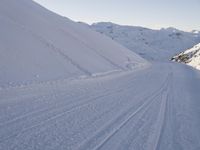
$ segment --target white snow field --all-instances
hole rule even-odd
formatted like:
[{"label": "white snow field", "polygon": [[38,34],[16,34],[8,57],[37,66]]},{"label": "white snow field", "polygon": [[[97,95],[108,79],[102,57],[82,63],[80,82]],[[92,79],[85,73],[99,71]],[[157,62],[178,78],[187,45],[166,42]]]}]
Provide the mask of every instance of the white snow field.
[{"label": "white snow field", "polygon": [[200,150],[200,72],[185,65],[169,62],[155,62],[149,63],[134,53],[116,43],[111,39],[93,31],[86,26],[74,22],[66,18],[57,15],[47,10],[30,0],[1,0],[0,5],[0,150]]},{"label": "white snow field", "polygon": [[165,28],[158,30],[154,30],[142,27],[132,26],[126,26],[118,25],[113,23],[105,22],[99,22],[101,23],[96,23],[91,26],[91,28],[95,30],[108,36],[114,40],[118,42],[134,52],[135,52],[144,58],[149,60],[150,61],[159,61],[168,60],[176,54],[179,53],[184,50],[190,48],[198,43],[200,43],[200,32],[198,31],[186,32],[170,27],[165,29]]},{"label": "white snow field", "polygon": [[97,73],[104,73],[119,70],[125,70],[134,66],[146,64],[147,62],[134,53],[130,51],[106,37],[102,36],[98,33],[91,30],[84,26],[74,22],[66,18],[57,15],[47,10],[30,0],[1,0],[0,5],[0,54],[0,86],[25,84],[40,81],[46,81],[67,78],[73,78],[81,76],[90,76]]}]

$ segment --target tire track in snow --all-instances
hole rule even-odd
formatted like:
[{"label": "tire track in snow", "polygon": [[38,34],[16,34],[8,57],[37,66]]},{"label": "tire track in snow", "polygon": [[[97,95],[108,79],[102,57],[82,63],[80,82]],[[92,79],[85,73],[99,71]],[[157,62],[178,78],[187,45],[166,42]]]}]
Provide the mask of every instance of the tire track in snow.
[{"label": "tire track in snow", "polygon": [[[145,149],[144,147],[148,137],[149,130],[153,120],[152,119],[153,116],[157,115],[155,111],[157,108],[158,107],[161,96],[159,95],[154,102],[152,102],[150,106],[145,108],[145,110],[144,110],[140,113],[128,123],[127,124],[116,136],[120,137],[120,132],[122,135],[123,139],[115,146],[115,150],[122,150],[143,149],[143,150]],[[99,149],[104,149],[104,147],[111,145],[109,142],[107,142]],[[113,137],[113,140],[111,138],[110,141],[111,143],[115,139]],[[125,136],[123,136],[124,134],[125,132]]]},{"label": "tire track in snow", "polygon": [[[92,136],[87,139],[81,144],[79,145],[77,149],[80,150],[92,149],[96,150],[99,149],[113,136],[124,126],[137,114],[144,109],[150,105],[160,94],[164,90],[166,85],[169,81],[169,74],[166,79],[160,88],[150,95],[145,98],[143,98],[147,101],[141,105],[136,111],[132,112],[131,112],[133,108],[132,106],[127,110],[123,111],[119,116],[117,116],[107,124],[104,126]],[[129,116],[125,118],[123,117],[127,115]],[[98,143],[98,139],[100,139],[100,143]],[[113,127],[113,125],[115,126],[117,127]]]},{"label": "tire track in snow", "polygon": [[91,149],[96,150],[98,150],[102,148],[105,144],[109,142],[110,138],[111,140],[113,136],[114,137],[120,130],[121,129],[127,125],[136,115],[141,115],[141,117],[150,109],[152,105],[160,96],[159,95],[155,95],[157,96],[153,97],[152,101],[148,101],[148,102],[144,104],[132,114],[116,129],[107,137],[99,144],[95,147]]},{"label": "tire track in snow", "polygon": [[[73,101],[78,101],[82,99],[85,99],[85,96],[81,96],[77,98],[70,101],[67,101],[67,103],[63,105],[63,99],[67,99],[72,97],[64,97],[68,95],[69,94],[65,94],[62,96],[62,100],[58,101],[60,102],[54,102],[56,103],[56,107],[54,106],[49,108],[37,110],[29,113],[26,113],[26,114],[15,118],[6,122],[2,123],[0,123],[0,128],[5,125],[9,124],[10,123],[14,123],[16,121],[31,117],[33,115],[38,114],[42,114],[40,113],[46,112],[50,110],[51,110],[51,111],[55,109],[58,110],[65,107],[69,104],[74,104],[78,103]],[[37,100],[38,102],[40,98],[41,99],[45,96],[45,99],[47,99],[47,96],[50,98],[51,96],[56,98],[60,97],[58,95],[50,94],[49,95],[47,95],[40,96],[32,100]],[[97,93],[96,93],[92,95],[90,99],[92,100],[82,101],[81,103],[89,102],[94,99],[95,101],[96,99],[96,97]],[[110,94],[117,92],[119,92],[125,88],[118,88],[120,89],[115,89],[115,92],[113,92]],[[108,94],[105,94],[104,92],[105,97],[106,95],[107,97],[110,92],[110,91],[107,92],[106,93]],[[127,88],[129,88],[132,86],[127,86]],[[102,94],[102,91],[98,92],[101,94]],[[73,102],[75,103],[70,103]],[[84,92],[86,92],[85,90]],[[95,97],[92,97],[93,96]]]},{"label": "tire track in snow", "polygon": [[162,133],[162,131],[164,124],[166,112],[167,102],[169,98],[169,92],[172,78],[172,74],[171,72],[169,77],[170,79],[167,84],[166,88],[162,91],[161,95],[162,95],[161,103],[157,119],[154,125],[154,131],[149,137],[149,141],[148,139],[147,145],[148,149],[155,150],[157,150],[159,143],[160,138]]},{"label": "tire track in snow", "polygon": [[[75,106],[73,106],[70,108],[68,108],[60,113],[57,114],[52,116],[51,117],[40,122],[30,127],[28,127],[19,132],[13,134],[5,138],[0,139],[0,143],[5,142],[3,141],[9,140],[9,139],[27,131],[34,128],[46,123],[53,120],[59,118],[57,117],[61,117],[67,113],[71,113],[70,112],[85,106],[87,106],[96,101],[97,100],[101,100],[101,98],[112,95],[116,93],[124,92],[122,91],[124,90],[133,87],[135,87],[133,83],[129,83],[131,84],[126,87],[127,88],[118,88],[113,91],[108,91],[105,95],[105,93],[102,95],[94,97],[91,97],[89,100],[85,101],[81,101],[79,105],[79,103],[76,104],[75,102]],[[38,111],[31,113],[27,115],[25,115],[15,119],[12,121],[6,122],[9,123],[8,124],[3,124],[1,127],[2,128],[4,126],[9,126],[7,125],[10,124],[14,124],[16,121],[23,120],[21,121],[26,122],[26,120],[24,120],[25,118],[29,119],[34,117],[30,115],[39,115],[35,117],[41,117],[41,113],[48,112],[49,115],[49,111],[52,111],[52,108],[47,108],[49,109],[45,109],[38,112]],[[67,106],[61,104],[61,107],[56,107],[54,111],[62,109],[60,108],[64,108]],[[83,97],[81,97],[77,100],[79,100],[83,99]],[[102,92],[101,90],[100,94]],[[94,95],[96,95],[95,93]],[[40,120],[42,120],[41,118]],[[45,115],[44,116],[45,118]]]},{"label": "tire track in snow", "polygon": [[[20,120],[24,120],[23,119],[31,117],[33,115],[40,114],[48,111],[51,110],[51,111],[56,109],[57,110],[61,109],[61,108],[65,107],[69,104],[73,104],[74,103],[70,103],[74,101],[74,99],[70,101],[66,101],[68,102],[65,104],[63,104],[65,98],[66,99],[71,98],[69,97],[64,97],[68,95],[69,94],[64,94],[62,97],[61,101],[57,102],[58,101],[55,101],[56,107],[54,104],[54,106],[43,109],[41,109],[28,113],[27,113],[24,115],[19,116],[13,119],[6,122],[0,124],[0,128],[5,125],[8,124],[13,123]],[[59,97],[60,99],[61,97],[53,95],[55,94],[50,94],[48,95],[41,96],[32,100],[37,100],[36,102],[43,98],[45,96],[46,96],[45,99],[49,98],[53,98],[55,99]],[[79,100],[83,99],[84,97],[85,96],[81,96],[79,97],[76,99],[75,99],[76,101]],[[75,104],[77,103],[75,102],[74,102]],[[52,103],[51,105],[53,105]]]},{"label": "tire track in snow", "polygon": [[[81,96],[77,98],[72,100],[72,101],[67,101],[66,105],[65,103],[63,104],[64,100],[63,102],[64,99],[73,98],[71,97],[64,97],[68,95],[68,92],[66,95],[63,91],[62,100],[56,101],[56,107],[54,106],[49,108],[37,110],[29,113],[27,113],[24,115],[19,116],[13,119],[6,122],[0,124],[0,128],[1,127],[10,123],[12,123],[12,124],[16,121],[31,117],[31,116],[36,114],[40,114],[49,110],[53,110],[54,109],[58,110],[65,107],[69,104],[77,104],[79,103],[73,101],[77,101],[84,99],[85,99],[85,96]],[[100,94],[104,93],[105,97],[108,94],[110,93],[110,95],[116,93],[121,92],[123,90],[135,87],[135,84],[134,86],[133,81],[137,81],[138,80],[134,79],[129,84],[122,88],[120,87],[121,88],[112,89],[112,91],[106,91],[107,94],[106,93],[105,95],[105,91],[102,91],[98,92],[98,94]],[[56,98],[60,98],[61,93],[57,94],[49,94],[38,96],[32,100],[41,101],[37,99],[40,99],[44,98],[46,99],[52,97]],[[94,98],[95,100],[97,93],[95,93],[96,94],[90,95],[92,100]],[[84,88],[79,90],[84,93],[88,92],[88,89],[85,90]],[[90,100],[86,100],[88,101],[82,101],[82,103],[89,102]],[[78,94],[81,95],[83,94]],[[75,103],[70,103],[73,102]],[[69,96],[71,96],[70,94]],[[91,96],[95,96],[93,97]]]},{"label": "tire track in snow", "polygon": [[[90,100],[82,102],[79,104],[75,104],[77,105],[70,107],[72,108],[68,108],[60,113],[54,113],[57,115],[54,115],[47,119],[41,119],[39,120],[43,120],[38,123],[36,123],[36,124],[23,129],[21,131],[8,136],[8,137],[0,139],[0,143],[1,143],[13,137],[17,136],[22,133],[27,132],[27,131],[39,126],[46,123],[59,117],[61,117],[67,113],[71,113],[70,112],[80,108],[88,105],[92,103],[92,102],[97,100],[103,97],[103,96],[107,96],[110,94],[104,94],[106,95],[97,96],[99,97],[91,98]],[[21,120],[24,122],[25,122],[27,121],[23,119],[27,118],[28,119],[34,117],[30,115],[33,115],[31,114],[29,115],[24,117],[24,116],[21,118],[15,118],[17,119],[12,121],[14,122],[10,122],[7,124],[2,125],[4,126],[8,126],[8,124],[14,125],[15,122]],[[42,110],[38,112],[35,112],[34,115],[37,114],[39,115],[37,116],[35,117],[41,117],[41,113],[47,112],[49,115],[49,110],[51,110],[52,112],[52,109],[44,109],[46,110]],[[59,106],[57,109],[56,107],[53,111],[60,110],[61,109]],[[45,118],[46,116],[46,114],[42,114],[44,115]],[[61,106],[64,108],[67,106]],[[1,126],[0,126],[1,129],[3,127]],[[21,125],[21,122],[20,123]]]},{"label": "tire track in snow", "polygon": [[[25,102],[27,104],[31,101],[32,104],[36,104],[35,103],[43,101],[43,102],[40,106],[45,104],[48,103],[49,105],[49,100],[48,102],[45,100],[43,99],[51,98],[52,101],[53,99],[56,103],[55,99],[59,97],[57,96],[60,95],[67,96],[67,93],[66,95],[63,91],[63,93],[55,94],[50,93],[50,94],[41,95],[37,95],[32,97],[28,96],[28,98],[24,98],[22,99],[21,97],[23,106]],[[36,111],[32,110],[34,111],[29,112],[24,115],[21,115],[16,117],[12,117],[12,119],[8,118],[9,119],[5,119],[8,121],[2,123],[2,122],[0,123],[0,127],[4,125],[5,124],[6,124],[14,122],[14,121],[27,116],[27,117],[31,115],[32,114],[39,112],[37,109]],[[3,120],[3,117],[6,117],[4,116],[0,116],[0,120]],[[10,105],[4,107],[9,107],[9,109],[13,107],[12,106],[8,106]],[[13,114],[16,115],[18,114]]]}]

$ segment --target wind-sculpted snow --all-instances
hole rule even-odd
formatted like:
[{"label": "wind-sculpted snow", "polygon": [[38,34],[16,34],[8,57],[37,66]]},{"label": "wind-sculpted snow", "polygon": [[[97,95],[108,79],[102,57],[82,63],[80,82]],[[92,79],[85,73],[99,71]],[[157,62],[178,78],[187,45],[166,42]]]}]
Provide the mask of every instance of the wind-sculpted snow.
[{"label": "wind-sculpted snow", "polygon": [[174,28],[170,28],[158,30],[154,30],[141,27],[127,26],[122,26],[115,24],[102,22],[94,24],[90,27],[95,30],[108,36],[114,40],[118,42],[134,52],[135,52],[144,58],[149,60],[152,61],[158,61],[169,60],[171,57],[185,49],[189,48],[196,44],[200,42],[200,32],[196,31],[190,32],[186,32],[178,30]]},{"label": "wind-sculpted snow", "polygon": [[183,65],[168,63],[155,64],[150,67],[128,72],[121,72],[121,73],[84,79],[80,79],[69,81],[60,81],[49,83],[37,84],[20,87],[13,87],[6,89],[0,90],[0,150],[89,150],[93,149],[98,150],[174,150],[198,150],[200,147],[200,123],[199,112],[200,104],[199,99],[200,95],[199,91],[200,87],[200,74]]},{"label": "wind-sculpted snow", "polygon": [[1,0],[0,9],[0,82],[0,86],[10,86],[27,84],[38,81],[45,81],[79,77],[80,76],[90,76],[97,73],[103,73],[118,70],[126,70],[131,68],[128,66],[136,66],[146,64],[147,62],[134,53],[114,42],[108,38],[97,33],[87,27],[74,22],[66,18],[57,15],[49,11],[30,0]]}]

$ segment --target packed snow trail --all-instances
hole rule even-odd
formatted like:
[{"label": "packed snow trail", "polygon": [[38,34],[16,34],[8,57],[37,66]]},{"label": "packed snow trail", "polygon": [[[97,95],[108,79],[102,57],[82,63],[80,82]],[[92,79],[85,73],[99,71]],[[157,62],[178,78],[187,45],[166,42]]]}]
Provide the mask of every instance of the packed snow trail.
[{"label": "packed snow trail", "polygon": [[169,63],[163,63],[161,64],[154,64],[148,68],[127,72],[92,78],[68,81],[62,80],[55,82],[50,82],[39,84],[35,84],[22,87],[16,87],[0,90],[0,150],[92,150],[110,150],[108,149],[118,150],[196,150],[200,149],[200,91],[200,73],[186,66]]}]

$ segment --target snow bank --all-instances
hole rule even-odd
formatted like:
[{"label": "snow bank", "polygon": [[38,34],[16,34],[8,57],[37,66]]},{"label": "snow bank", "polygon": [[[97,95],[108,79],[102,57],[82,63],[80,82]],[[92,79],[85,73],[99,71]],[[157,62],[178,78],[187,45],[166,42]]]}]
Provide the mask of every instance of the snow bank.
[{"label": "snow bank", "polygon": [[38,81],[45,81],[78,77],[84,75],[89,76],[96,73],[106,72],[114,70],[127,70],[126,63],[129,58],[133,63],[144,64],[147,62],[136,54],[130,51],[108,38],[90,29],[86,26],[74,22],[64,17],[58,15],[46,9],[30,0],[1,0],[0,11],[0,58],[0,85],[5,86],[12,81],[12,84],[20,83],[28,83]]}]

